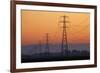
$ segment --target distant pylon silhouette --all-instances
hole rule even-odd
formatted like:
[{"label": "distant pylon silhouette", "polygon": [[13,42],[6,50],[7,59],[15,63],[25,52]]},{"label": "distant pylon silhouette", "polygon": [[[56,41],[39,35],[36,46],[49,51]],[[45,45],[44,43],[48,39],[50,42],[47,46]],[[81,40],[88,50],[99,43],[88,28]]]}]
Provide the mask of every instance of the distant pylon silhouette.
[{"label": "distant pylon silhouette", "polygon": [[41,40],[39,40],[39,48],[41,54],[42,52],[42,47]]},{"label": "distant pylon silhouette", "polygon": [[59,22],[62,23],[63,23],[62,29],[63,27],[62,34],[62,38],[61,49],[62,55],[67,55],[68,57],[68,44],[67,31],[67,27],[68,29],[67,23],[69,23],[69,21],[67,21],[68,17],[69,16],[62,16],[63,20]]},{"label": "distant pylon silhouette", "polygon": [[45,51],[47,54],[48,56],[49,52],[49,34],[48,33],[44,34],[46,35],[46,40],[45,47]]}]

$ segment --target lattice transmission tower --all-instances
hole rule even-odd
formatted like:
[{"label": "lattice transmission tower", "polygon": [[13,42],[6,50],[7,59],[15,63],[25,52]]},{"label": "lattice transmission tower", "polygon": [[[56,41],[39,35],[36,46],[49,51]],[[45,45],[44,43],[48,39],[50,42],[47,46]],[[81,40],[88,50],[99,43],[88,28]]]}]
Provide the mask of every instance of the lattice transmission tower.
[{"label": "lattice transmission tower", "polygon": [[62,38],[61,47],[61,51],[62,55],[67,55],[68,57],[68,43],[67,32],[68,28],[67,30],[68,26],[67,24],[70,22],[67,20],[69,17],[64,15],[63,17],[62,15],[62,18],[63,20],[59,22],[63,24],[62,29],[63,27],[62,32]]},{"label": "lattice transmission tower", "polygon": [[45,47],[45,51],[48,56],[49,52],[49,34],[48,33],[44,34],[46,35],[46,40]]}]

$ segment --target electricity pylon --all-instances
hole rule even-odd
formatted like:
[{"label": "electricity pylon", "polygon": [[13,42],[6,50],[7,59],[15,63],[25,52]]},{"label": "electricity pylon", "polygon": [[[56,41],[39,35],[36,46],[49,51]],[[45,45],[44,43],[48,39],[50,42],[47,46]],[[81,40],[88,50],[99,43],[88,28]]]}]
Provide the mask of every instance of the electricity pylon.
[{"label": "electricity pylon", "polygon": [[49,34],[48,33],[44,34],[46,35],[46,40],[45,47],[45,51],[48,56],[49,52]]},{"label": "electricity pylon", "polygon": [[68,44],[67,31],[67,27],[68,29],[67,23],[69,23],[68,19],[67,21],[68,17],[69,16],[62,16],[63,20],[59,22],[63,24],[62,29],[63,27],[62,33],[62,37],[61,50],[62,55],[67,55],[68,57]]},{"label": "electricity pylon", "polygon": [[39,50],[41,54],[42,52],[42,47],[41,40],[39,40]]}]

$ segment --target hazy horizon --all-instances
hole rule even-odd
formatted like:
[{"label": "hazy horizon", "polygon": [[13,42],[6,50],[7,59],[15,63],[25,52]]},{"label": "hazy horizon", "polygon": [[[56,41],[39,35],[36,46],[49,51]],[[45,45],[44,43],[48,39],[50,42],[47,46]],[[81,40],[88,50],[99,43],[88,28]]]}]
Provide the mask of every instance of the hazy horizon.
[{"label": "hazy horizon", "polygon": [[[42,52],[45,52],[45,48],[46,50],[45,45],[46,44],[41,45],[41,49],[40,46],[35,44],[35,45],[32,44],[30,45],[20,47],[22,48],[22,54],[33,54],[37,52],[37,53],[40,52],[38,53]],[[90,49],[90,45],[88,44],[69,44],[68,46],[68,50],[73,51],[73,50],[84,51],[88,51],[89,53]],[[49,44],[49,52],[53,53],[54,52],[61,52],[61,44],[55,44],[57,45],[51,44]]]}]

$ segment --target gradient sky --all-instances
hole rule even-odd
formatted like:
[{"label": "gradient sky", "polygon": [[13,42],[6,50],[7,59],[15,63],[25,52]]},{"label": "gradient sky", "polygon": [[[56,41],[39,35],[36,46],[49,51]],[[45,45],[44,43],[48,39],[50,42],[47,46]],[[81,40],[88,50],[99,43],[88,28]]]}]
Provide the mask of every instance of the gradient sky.
[{"label": "gradient sky", "polygon": [[46,37],[45,33],[49,33],[49,43],[57,43],[61,42],[62,34],[62,25],[64,25],[58,22],[61,21],[62,21],[62,16],[65,16],[63,15],[70,17],[66,20],[70,21],[70,24],[67,24],[68,28],[67,27],[68,43],[87,43],[85,44],[89,43],[90,39],[90,14],[88,13],[82,13],[66,12],[60,12],[44,11],[35,11],[27,10],[23,10],[21,11],[22,17],[21,15],[22,19],[22,45],[36,44],[40,42],[39,41],[43,42],[41,43],[45,43],[45,37]]}]

